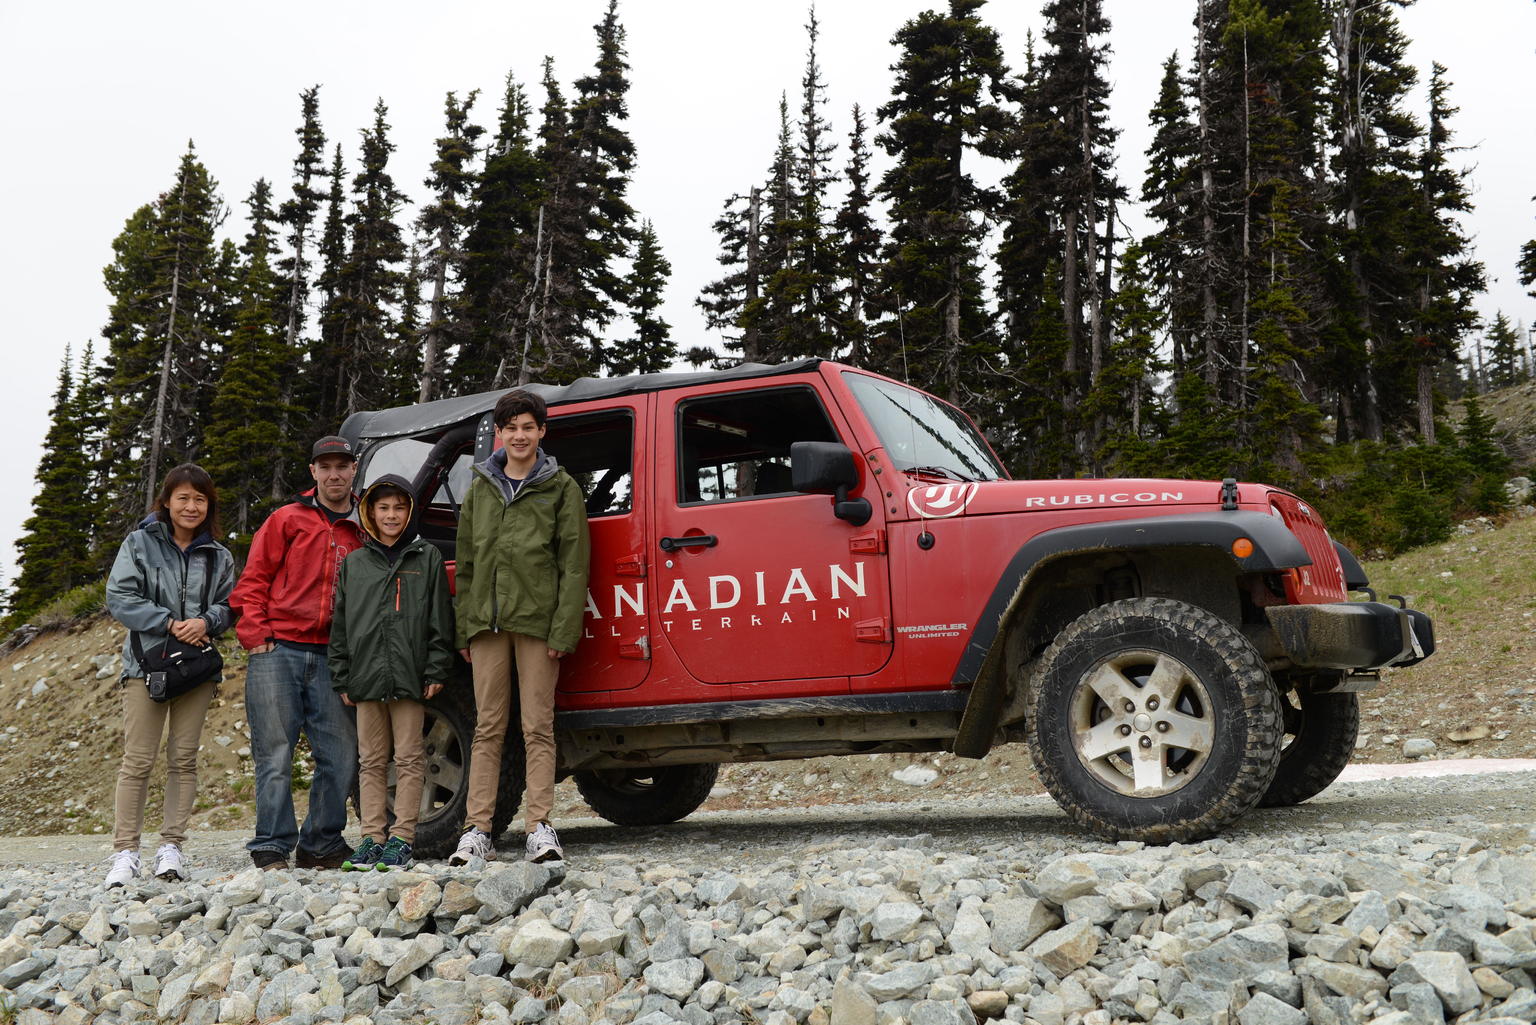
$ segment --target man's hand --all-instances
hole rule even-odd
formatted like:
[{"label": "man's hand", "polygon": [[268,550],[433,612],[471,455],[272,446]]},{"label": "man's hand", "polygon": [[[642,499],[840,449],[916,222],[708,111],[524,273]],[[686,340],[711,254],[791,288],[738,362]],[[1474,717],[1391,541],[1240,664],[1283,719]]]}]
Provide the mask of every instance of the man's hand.
[{"label": "man's hand", "polygon": [[207,639],[207,622],[198,616],[188,620],[172,621],[170,627],[171,634],[177,639],[185,643],[202,645]]},{"label": "man's hand", "polygon": [[563,658],[568,653],[548,647],[547,652],[549,659],[557,661]]},{"label": "man's hand", "polygon": [[248,650],[248,654],[259,654],[271,652],[275,649],[275,642],[268,642],[258,645]]},{"label": "man's hand", "polygon": [[343,704],[349,707],[355,707],[355,702],[344,692],[340,694]]},{"label": "man's hand", "polygon": [[427,685],[424,691],[424,699],[429,700],[436,697],[443,689],[444,684],[440,682],[436,682]]},{"label": "man's hand", "polygon": [[459,649],[459,653],[466,662],[472,662],[471,649],[467,647],[465,648]]}]

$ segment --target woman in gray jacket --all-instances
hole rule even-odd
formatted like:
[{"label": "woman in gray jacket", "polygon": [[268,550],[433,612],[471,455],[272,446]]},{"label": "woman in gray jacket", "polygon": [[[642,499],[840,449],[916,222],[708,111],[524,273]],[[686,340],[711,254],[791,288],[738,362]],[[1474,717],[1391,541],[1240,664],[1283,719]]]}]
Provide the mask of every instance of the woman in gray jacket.
[{"label": "woman in gray jacket", "polygon": [[228,601],[235,580],[231,553],[213,538],[217,530],[217,496],[211,477],[200,467],[189,462],[168,472],[151,515],[122,542],[106,587],[109,614],[130,631],[122,652],[123,672],[119,682],[124,708],[124,750],[116,788],[114,848],[105,886],[122,886],[140,874],[139,846],[149,777],[164,735],[167,767],[163,819],[153,875],[169,880],[189,878],[181,850],[196,794],[196,760],[202,730],[219,676],[165,702],[152,701],[135,651],[155,652],[171,637],[190,644],[210,643],[234,621]]}]

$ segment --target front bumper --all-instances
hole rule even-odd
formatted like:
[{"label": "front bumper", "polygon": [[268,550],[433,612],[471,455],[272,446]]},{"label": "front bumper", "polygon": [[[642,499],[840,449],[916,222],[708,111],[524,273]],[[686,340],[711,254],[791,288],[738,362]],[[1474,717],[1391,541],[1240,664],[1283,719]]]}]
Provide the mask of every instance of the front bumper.
[{"label": "front bumper", "polygon": [[1372,601],[1267,607],[1265,611],[1281,648],[1294,666],[1306,668],[1364,670],[1416,664],[1433,653],[1435,646],[1432,620],[1423,612]]}]

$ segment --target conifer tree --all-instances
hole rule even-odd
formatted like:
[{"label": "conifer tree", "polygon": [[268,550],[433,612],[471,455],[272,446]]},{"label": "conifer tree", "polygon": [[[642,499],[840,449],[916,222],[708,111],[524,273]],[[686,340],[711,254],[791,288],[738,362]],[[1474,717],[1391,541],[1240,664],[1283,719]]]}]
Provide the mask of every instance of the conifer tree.
[{"label": "conifer tree", "polygon": [[90,492],[89,442],[82,431],[75,373],[71,364],[71,351],[66,348],[50,413],[50,423],[36,475],[37,489],[32,501],[33,515],[24,522],[22,536],[16,543],[19,572],[10,596],[12,619],[22,619],[63,592],[88,581],[94,575],[92,544],[95,525]]},{"label": "conifer tree", "polygon": [[769,358],[774,360],[833,355],[838,347],[835,330],[838,317],[835,292],[836,253],[827,233],[828,190],[833,181],[830,166],[834,146],[830,124],[824,114],[826,89],[817,55],[819,28],[813,5],[806,25],[809,41],[802,87],[798,142],[790,141],[787,99],[781,107],[781,138],[769,189],[770,202],[776,207],[772,234],[780,260],[764,284],[765,308],[771,321]]},{"label": "conifer tree", "polygon": [[[347,227],[345,169],[341,145],[336,144],[327,177],[326,212],[318,247],[320,270],[316,277],[315,286],[319,296],[318,311],[318,331],[309,348],[308,370],[295,397],[295,404],[306,411],[319,422],[326,422],[320,412],[335,408],[335,396],[341,391],[342,359],[342,339],[344,319],[343,268],[347,258]],[[293,479],[302,482],[305,478],[301,476]]]},{"label": "conifer tree", "polygon": [[508,74],[496,131],[470,201],[465,234],[460,307],[454,312],[461,322],[450,385],[455,393],[470,393],[506,386],[517,374],[525,344],[542,324],[536,321],[541,296],[534,288],[536,263],[545,251],[538,234],[540,205],[544,202],[548,166],[535,154],[530,136],[531,108],[522,86]]},{"label": "conifer tree", "polygon": [[286,407],[282,393],[287,364],[286,328],[290,320],[285,306],[292,294],[272,266],[276,245],[270,186],[260,178],[247,201],[251,227],[242,245],[236,310],[206,432],[207,456],[203,463],[219,489],[224,523],[243,545],[273,505],[270,479],[256,470],[281,462],[290,446],[283,429]]},{"label": "conifer tree", "polygon": [[1401,411],[1403,395],[1381,395],[1384,384],[1392,391],[1385,369],[1402,362],[1412,309],[1402,298],[1414,290],[1412,267],[1401,257],[1414,208],[1413,153],[1423,129],[1406,107],[1408,95],[1417,80],[1417,71],[1406,60],[1407,41],[1396,18],[1397,2],[1341,0],[1335,5],[1328,40],[1333,65],[1331,86],[1332,172],[1336,226],[1332,243],[1344,265],[1333,278],[1329,354],[1322,377],[1336,387],[1336,434],[1340,441],[1358,437],[1380,441],[1394,406]]},{"label": "conifer tree", "polygon": [[1449,87],[1444,66],[1432,64],[1429,93],[1430,111],[1417,177],[1418,194],[1407,249],[1418,287],[1414,344],[1405,361],[1416,382],[1415,401],[1419,434],[1426,443],[1434,443],[1435,372],[1438,364],[1456,360],[1461,337],[1478,323],[1473,298],[1485,288],[1484,266],[1469,255],[1471,243],[1457,219],[1472,208],[1464,172],[1452,166],[1453,155],[1460,149],[1454,146],[1450,120],[1458,110],[1449,104]]},{"label": "conifer tree", "polygon": [[[755,362],[759,359],[758,333],[756,327],[744,326],[744,311],[760,295],[760,279],[756,256],[761,239],[757,221],[760,199],[759,189],[753,188],[748,195],[733,195],[725,201],[722,215],[712,224],[719,241],[718,261],[726,270],[724,276],[706,285],[695,299],[695,303],[703,312],[707,329],[721,333],[722,346],[728,351],[736,351],[744,361]],[[714,358],[704,350],[699,352],[690,351],[689,359],[698,356],[697,366]]]},{"label": "conifer tree", "polygon": [[413,244],[409,248],[406,259],[406,267],[401,278],[399,316],[395,323],[393,351],[391,361],[393,369],[390,381],[393,391],[383,402],[389,406],[405,405],[417,401],[424,368],[423,326],[421,312],[422,304],[423,264],[419,247]]},{"label": "conifer tree", "polygon": [[1097,436],[1097,449],[1093,456],[1093,468],[1097,476],[1118,463],[1129,453],[1138,452],[1157,415],[1156,378],[1167,366],[1158,355],[1158,340],[1165,319],[1155,302],[1143,265],[1144,254],[1139,244],[1126,247],[1118,266],[1116,291],[1112,299],[1110,322],[1115,325],[1115,335],[1106,352],[1102,371],[1084,401],[1084,414],[1105,426]]},{"label": "conifer tree", "polygon": [[1487,329],[1487,340],[1489,383],[1494,389],[1525,382],[1529,377],[1521,349],[1519,336],[1503,311],[1497,311],[1493,322]]},{"label": "conifer tree", "polygon": [[170,189],[151,205],[136,211],[114,243],[115,258],[104,274],[113,300],[104,334],[110,346],[102,371],[108,408],[107,458],[112,470],[108,534],[124,535],[150,506],[165,468],[198,456],[214,377],[218,330],[225,311],[229,255],[216,244],[215,233],[226,215],[215,182],[188,146]]},{"label": "conifer tree", "polygon": [[1160,227],[1141,241],[1148,282],[1166,312],[1172,367],[1177,373],[1196,358],[1194,347],[1199,330],[1199,296],[1190,270],[1198,242],[1197,130],[1191,119],[1176,52],[1165,63],[1158,96],[1149,116],[1155,133],[1147,152],[1148,168],[1140,196],[1150,216]]},{"label": "conifer tree", "polygon": [[993,407],[999,345],[983,311],[979,246],[987,216],[997,208],[997,192],[979,184],[965,168],[966,152],[998,157],[1004,152],[1008,114],[1002,105],[1008,94],[1008,71],[994,30],[982,23],[977,13],[985,0],[950,0],[947,13],[923,12],[905,24],[892,39],[898,50],[893,98],[878,110],[885,129],[876,139],[894,163],[883,176],[877,193],[889,203],[891,227],[880,287],[900,308],[911,377],[945,398],[976,410]]},{"label": "conifer tree", "polygon": [[279,449],[272,463],[270,500],[274,505],[287,497],[291,481],[300,479],[306,452],[288,427],[297,420],[295,402],[300,393],[297,385],[307,345],[302,337],[312,277],[312,259],[309,251],[316,215],[325,196],[315,185],[326,173],[324,162],[325,136],[318,117],[318,84],[300,93],[302,123],[295,132],[301,146],[293,164],[292,196],[280,205],[276,219],[287,231],[286,240],[290,255],[275,261],[280,277],[287,279],[288,291],[278,388],[280,399],[278,415]]},{"label": "conifer tree", "polygon": [[445,134],[437,139],[437,154],[425,183],[432,192],[433,200],[423,208],[415,224],[428,240],[425,270],[430,279],[432,292],[427,322],[424,328],[420,358],[421,368],[416,400],[422,403],[442,395],[446,381],[447,353],[464,343],[468,321],[461,310],[462,298],[457,286],[464,276],[464,243],[470,212],[466,202],[475,186],[475,177],[469,166],[476,153],[476,142],[485,130],[468,119],[479,91],[471,91],[461,104],[451,91],[445,101]]},{"label": "conifer tree", "polygon": [[1528,288],[1527,294],[1536,299],[1536,280],[1536,238],[1524,244],[1518,264],[1519,281]]},{"label": "conifer tree", "polygon": [[[1113,148],[1119,132],[1107,124],[1109,86],[1106,76],[1108,19],[1103,16],[1100,0],[1054,0],[1043,8],[1046,25],[1035,109],[1048,112],[1055,134],[1049,147],[1055,158],[1047,193],[1060,218],[1061,304],[1067,340],[1068,409],[1076,407],[1095,386],[1103,367],[1109,336],[1105,307],[1110,287],[1110,270],[1114,257],[1113,229],[1115,204],[1126,197],[1113,172]],[[1105,429],[1101,417],[1079,417],[1073,445],[1083,460],[1089,456],[1091,438]]]},{"label": "conifer tree", "polygon": [[793,263],[798,231],[797,158],[786,94],[781,94],[779,105],[779,132],[767,182],[755,212],[748,209],[749,244],[755,244],[755,259],[749,253],[750,278],[761,284],[758,293],[745,301],[739,319],[745,342],[748,335],[754,340],[752,355],[743,350],[745,360],[776,363],[805,354],[800,351],[803,326],[797,305],[803,298]]},{"label": "conifer tree", "polygon": [[639,230],[633,269],[626,284],[634,326],[634,334],[611,343],[607,351],[607,369],[614,375],[654,373],[665,371],[677,357],[677,350],[670,333],[670,325],[658,314],[671,273],[671,264],[662,253],[653,225],[646,219]]},{"label": "conifer tree", "polygon": [[334,390],[322,396],[317,418],[332,430],[351,412],[378,407],[384,397],[400,393],[399,382],[406,371],[398,363],[394,329],[403,276],[399,266],[407,255],[396,215],[406,200],[388,172],[388,158],[395,148],[388,138],[387,109],[381,99],[375,104],[373,125],[362,132],[359,170],[352,182],[354,206],[347,218],[348,250],[337,276],[335,307],[331,314],[336,331]]},{"label": "conifer tree", "polygon": [[592,165],[583,158],[579,130],[556,79],[551,58],[545,58],[542,84],[545,92],[537,155],[546,169],[544,196],[537,213],[530,316],[520,353],[509,353],[515,384],[536,380],[551,383],[566,383],[597,371],[598,325],[606,322],[612,311],[600,309],[603,300],[588,286],[599,262],[606,269],[606,260],[598,258],[592,228],[592,212],[597,202]]},{"label": "conifer tree", "polygon": [[883,231],[872,212],[873,198],[870,192],[869,152],[866,141],[866,126],[860,105],[854,103],[851,114],[852,126],[849,135],[849,159],[843,174],[848,183],[848,191],[833,220],[837,264],[836,321],[841,357],[858,366],[865,365],[869,357],[871,325],[879,319],[882,298],[876,286]]},{"label": "conifer tree", "polygon": [[603,331],[629,301],[619,264],[629,256],[631,243],[636,239],[635,214],[626,197],[636,149],[623,124],[628,118],[626,94],[629,88],[627,55],[624,47],[626,33],[617,16],[618,0],[609,0],[602,22],[594,26],[599,52],[592,72],[574,82],[576,96],[571,112],[580,190],[591,204],[586,212],[585,257],[578,270],[584,291],[591,296],[589,318],[584,327],[597,366],[605,366]]}]

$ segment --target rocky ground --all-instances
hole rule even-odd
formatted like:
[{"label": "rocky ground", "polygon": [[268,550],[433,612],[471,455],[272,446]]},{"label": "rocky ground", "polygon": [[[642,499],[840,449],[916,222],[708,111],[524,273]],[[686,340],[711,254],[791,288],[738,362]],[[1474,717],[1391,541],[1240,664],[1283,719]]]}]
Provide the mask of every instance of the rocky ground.
[{"label": "rocky ground", "polygon": [[0,1011],[20,1025],[140,1022],[437,1023],[555,1022],[567,1025],[759,1022],[771,1025],[946,1025],[991,1019],[1047,1025],[1198,1022],[1243,1025],[1428,1025],[1443,1022],[1527,1025],[1536,1018],[1536,772],[1340,784],[1301,808],[1255,812],[1224,838],[1191,845],[1104,844],[1079,835],[1044,797],[839,806],[786,812],[705,812],[667,829],[629,830],[583,820],[564,829],[571,861],[556,870],[505,860],[455,870],[434,862],[403,873],[263,872],[245,867],[240,832],[201,834],[190,847],[195,878],[175,885],[149,879],[109,893],[100,888],[105,839],[84,836],[0,843]]}]

